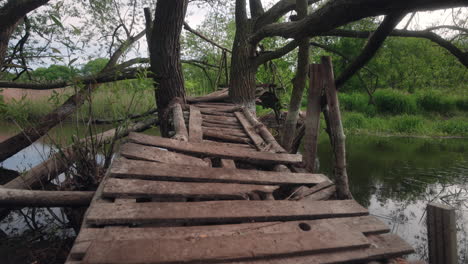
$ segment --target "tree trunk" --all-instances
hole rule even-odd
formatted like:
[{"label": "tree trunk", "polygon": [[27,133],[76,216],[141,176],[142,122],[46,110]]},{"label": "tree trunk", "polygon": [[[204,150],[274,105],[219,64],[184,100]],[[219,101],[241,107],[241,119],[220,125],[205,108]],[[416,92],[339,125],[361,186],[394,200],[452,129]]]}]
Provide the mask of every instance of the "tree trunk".
[{"label": "tree trunk", "polygon": [[[292,150],[292,146],[295,135],[298,117],[302,99],[303,92],[306,84],[309,60],[309,38],[305,38],[298,40],[299,46],[297,66],[296,75],[293,81],[293,89],[288,111],[283,129],[281,142],[284,148],[289,152]],[[300,20],[307,16],[307,9],[308,7],[307,0],[296,0],[296,11]]]},{"label": "tree trunk", "polygon": [[172,0],[158,0],[156,6],[155,17],[152,28],[150,54],[151,68],[153,73],[155,73],[155,93],[162,135],[167,137],[169,132],[168,125],[169,116],[168,111],[169,104],[174,98],[179,97],[185,104],[185,93],[183,76],[180,58],[180,35],[184,20],[187,7],[187,0],[174,1]]}]

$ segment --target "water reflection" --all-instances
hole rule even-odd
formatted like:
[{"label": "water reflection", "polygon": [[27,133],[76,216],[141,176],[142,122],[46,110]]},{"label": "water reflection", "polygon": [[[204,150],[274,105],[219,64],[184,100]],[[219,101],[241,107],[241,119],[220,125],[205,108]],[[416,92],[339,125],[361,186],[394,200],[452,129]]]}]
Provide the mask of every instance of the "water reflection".
[{"label": "water reflection", "polygon": [[[457,219],[458,239],[460,263],[468,263],[467,241],[468,223],[468,194],[467,190],[468,158],[468,140],[460,139],[448,139],[442,140],[434,139],[394,138],[371,137],[367,136],[347,136],[348,164],[348,174],[350,178],[351,190],[355,198],[363,205],[369,208],[370,213],[380,218],[390,226],[393,232],[399,235],[414,246],[417,252],[409,258],[414,259],[427,259],[425,208],[429,202],[436,201],[449,204],[457,208]],[[319,145],[319,153],[322,172],[331,176],[331,169],[332,155],[328,140],[322,136]]]}]

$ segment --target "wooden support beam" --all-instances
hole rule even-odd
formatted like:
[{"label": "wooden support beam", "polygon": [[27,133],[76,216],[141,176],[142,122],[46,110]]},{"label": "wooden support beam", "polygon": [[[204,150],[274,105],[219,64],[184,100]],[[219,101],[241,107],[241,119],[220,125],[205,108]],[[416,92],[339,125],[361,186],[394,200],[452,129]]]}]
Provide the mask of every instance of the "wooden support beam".
[{"label": "wooden support beam", "polygon": [[173,122],[174,124],[175,134],[173,138],[179,140],[184,141],[188,141],[188,132],[185,123],[184,116],[181,105],[177,102],[173,107]]},{"label": "wooden support beam", "polygon": [[26,190],[10,189],[0,188],[0,206],[3,207],[79,207],[88,206],[92,199],[94,192],[90,191],[40,191]]},{"label": "wooden support beam", "polygon": [[258,150],[262,151],[266,149],[266,144],[262,137],[256,132],[254,127],[252,125],[246,118],[243,113],[239,112],[234,112],[235,115],[241,124],[244,130],[249,136]]},{"label": "wooden support beam", "polygon": [[310,67],[310,83],[308,96],[307,109],[307,113],[305,119],[304,151],[303,155],[303,159],[304,167],[310,172],[315,172],[318,170],[317,157],[318,140],[320,124],[320,112],[321,108],[320,103],[321,94],[323,87],[322,79],[323,73],[323,66],[320,64],[312,64]]},{"label": "wooden support beam", "polygon": [[458,255],[456,230],[456,217],[454,208],[436,203],[430,203],[427,207],[427,231],[429,246],[429,263],[434,264],[454,264],[458,263]]},{"label": "wooden support beam", "polygon": [[267,127],[256,119],[248,109],[244,108],[243,111],[244,115],[247,119],[263,138],[267,144],[271,145],[272,148],[278,153],[287,153],[287,152],[284,148],[280,146],[276,140],[269,131]]},{"label": "wooden support beam", "polygon": [[203,137],[202,130],[201,125],[202,127],[202,117],[199,108],[192,105],[190,105],[189,127],[189,141],[192,142],[201,142]]}]

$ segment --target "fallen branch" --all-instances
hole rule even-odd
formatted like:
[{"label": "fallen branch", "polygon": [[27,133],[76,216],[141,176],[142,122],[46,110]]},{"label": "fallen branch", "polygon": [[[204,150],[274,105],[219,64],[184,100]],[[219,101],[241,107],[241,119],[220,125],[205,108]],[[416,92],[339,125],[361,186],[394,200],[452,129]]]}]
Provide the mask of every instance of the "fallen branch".
[{"label": "fallen branch", "polygon": [[77,207],[88,206],[94,194],[92,191],[36,191],[28,190],[6,189],[0,189],[0,206],[13,208],[16,207]]}]

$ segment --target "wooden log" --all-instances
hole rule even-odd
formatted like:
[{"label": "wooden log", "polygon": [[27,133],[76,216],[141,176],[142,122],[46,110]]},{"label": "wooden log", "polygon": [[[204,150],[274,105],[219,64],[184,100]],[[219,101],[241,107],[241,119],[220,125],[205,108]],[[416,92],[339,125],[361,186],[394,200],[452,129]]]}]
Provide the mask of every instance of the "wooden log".
[{"label": "wooden log", "polygon": [[310,67],[310,76],[311,76],[308,96],[307,111],[305,122],[304,149],[303,159],[304,167],[310,172],[316,172],[318,169],[318,164],[316,164],[317,158],[318,140],[320,124],[320,114],[321,108],[320,101],[323,85],[322,78],[323,74],[322,72],[324,67],[320,64],[312,64]]},{"label": "wooden log", "polygon": [[327,200],[335,196],[336,192],[336,188],[333,184],[332,186],[328,187],[309,195],[305,196],[302,200],[312,201],[316,201]]},{"label": "wooden log", "polygon": [[111,178],[106,181],[103,193],[103,197],[120,198],[124,197],[131,198],[186,198],[209,199],[218,199],[247,200],[247,194],[254,192],[265,193],[271,193],[280,187],[276,186],[268,185],[233,184],[221,183],[207,183],[187,182],[153,181],[134,179],[125,179]]},{"label": "wooden log", "polygon": [[228,90],[226,89],[221,90],[223,91],[217,91],[212,93],[205,96],[197,97],[189,97],[191,96],[186,97],[186,101],[190,103],[205,102],[220,102],[229,100]]},{"label": "wooden log", "polygon": [[238,112],[234,113],[244,129],[244,130],[249,136],[259,151],[261,151],[265,150],[266,146],[266,144],[262,137],[258,135],[254,128],[251,124],[245,117],[242,113]]},{"label": "wooden log", "polygon": [[202,130],[201,125],[202,127],[202,117],[200,111],[200,109],[190,104],[189,130],[189,141],[192,142],[201,142],[203,137]]},{"label": "wooden log", "polygon": [[245,222],[290,221],[319,219],[324,218],[358,216],[367,215],[369,211],[353,200],[335,200],[333,201],[317,201],[313,203],[297,201],[213,201],[190,203],[143,203],[118,205],[111,203],[100,203],[92,204],[86,219],[88,224],[102,225],[115,224],[144,224],[148,223],[187,224],[221,224]]},{"label": "wooden log", "polygon": [[210,115],[206,115],[202,114],[202,117],[204,120],[213,121],[215,120],[227,123],[232,123],[237,124],[238,122],[237,118],[233,117],[222,116]]},{"label": "wooden log", "polygon": [[275,151],[275,152],[280,153],[287,153],[287,151],[282,147],[281,147],[269,131],[267,127],[256,119],[251,113],[248,109],[244,108],[243,111],[244,115],[247,119],[253,126],[263,138],[267,144],[270,144]]},{"label": "wooden log", "polygon": [[150,161],[154,161],[163,163],[174,164],[188,165],[206,167],[209,165],[207,162],[202,159],[195,157],[165,150],[158,148],[131,143],[127,143],[122,145],[120,150],[120,154],[124,157],[131,159],[136,159]]},{"label": "wooden log", "polygon": [[203,137],[206,138],[211,139],[215,139],[222,140],[228,142],[240,143],[249,144],[253,142],[248,138],[246,137],[242,137],[231,135],[230,135],[220,132],[212,130],[207,129],[203,129]]},{"label": "wooden log", "polygon": [[223,116],[228,117],[234,117],[234,115],[233,113],[217,111],[217,109],[214,109],[200,108],[200,112],[205,115]]},{"label": "wooden log", "polygon": [[120,158],[115,161],[110,171],[113,177],[124,178],[132,178],[153,180],[176,181],[199,182],[210,182],[233,183],[250,184],[273,185],[280,185],[284,184],[293,185],[314,185],[325,181],[329,181],[325,175],[320,174],[279,172],[221,168],[212,168],[184,165],[180,165],[176,166],[169,164],[151,162],[134,160],[129,160],[124,158]]},{"label": "wooden log", "polygon": [[262,152],[254,152],[246,150],[242,151],[239,149],[226,149],[218,146],[199,143],[184,142],[155,136],[151,136],[135,133],[130,133],[129,138],[130,141],[135,143],[160,147],[182,152],[208,156],[253,162],[288,164],[300,164],[302,161],[302,156],[297,154],[274,153]]},{"label": "wooden log", "polygon": [[197,238],[196,240],[166,239],[112,240],[96,240],[92,243],[83,259],[83,263],[136,263],[208,263],[231,260],[248,260],[269,259],[282,256],[309,255],[324,252],[337,251],[346,249],[367,248],[370,244],[363,234],[343,227],[333,227],[328,224],[324,223],[320,226],[311,227],[306,231],[293,233],[233,236],[229,237],[215,237]]},{"label": "wooden log", "polygon": [[344,132],[341,120],[341,114],[339,108],[339,102],[334,78],[332,62],[331,61],[331,57],[322,56],[322,61],[324,72],[323,80],[325,89],[325,92],[329,109],[330,134],[334,155],[334,174],[336,182],[337,194],[338,199],[352,199],[352,195],[349,189],[349,184],[346,167],[346,161],[345,138]]},{"label": "wooden log", "polygon": [[94,192],[89,191],[40,191],[26,190],[10,189],[0,188],[0,206],[3,207],[80,207],[89,205],[94,194]]},{"label": "wooden log", "polygon": [[206,127],[202,127],[203,132],[204,134],[207,132],[223,134],[228,135],[245,138],[247,139],[249,138],[247,134],[242,130],[230,128],[220,128]]},{"label": "wooden log", "polygon": [[451,207],[437,203],[429,203],[427,207],[427,230],[429,254],[429,262],[432,264],[454,264],[458,263],[457,235],[455,209]]},{"label": "wooden log", "polygon": [[203,120],[202,122],[202,126],[209,127],[214,127],[229,128],[242,129],[242,126],[239,124],[228,123],[220,121],[214,120]]},{"label": "wooden log", "polygon": [[294,200],[298,201],[301,200],[306,197],[334,185],[330,180],[328,180],[313,186],[309,188],[305,186],[300,186],[294,193],[290,199],[290,200]]},{"label": "wooden log", "polygon": [[188,134],[181,105],[177,102],[173,107],[172,112],[173,110],[173,120],[175,132],[176,133],[173,138],[179,140],[184,141],[188,141]]}]

